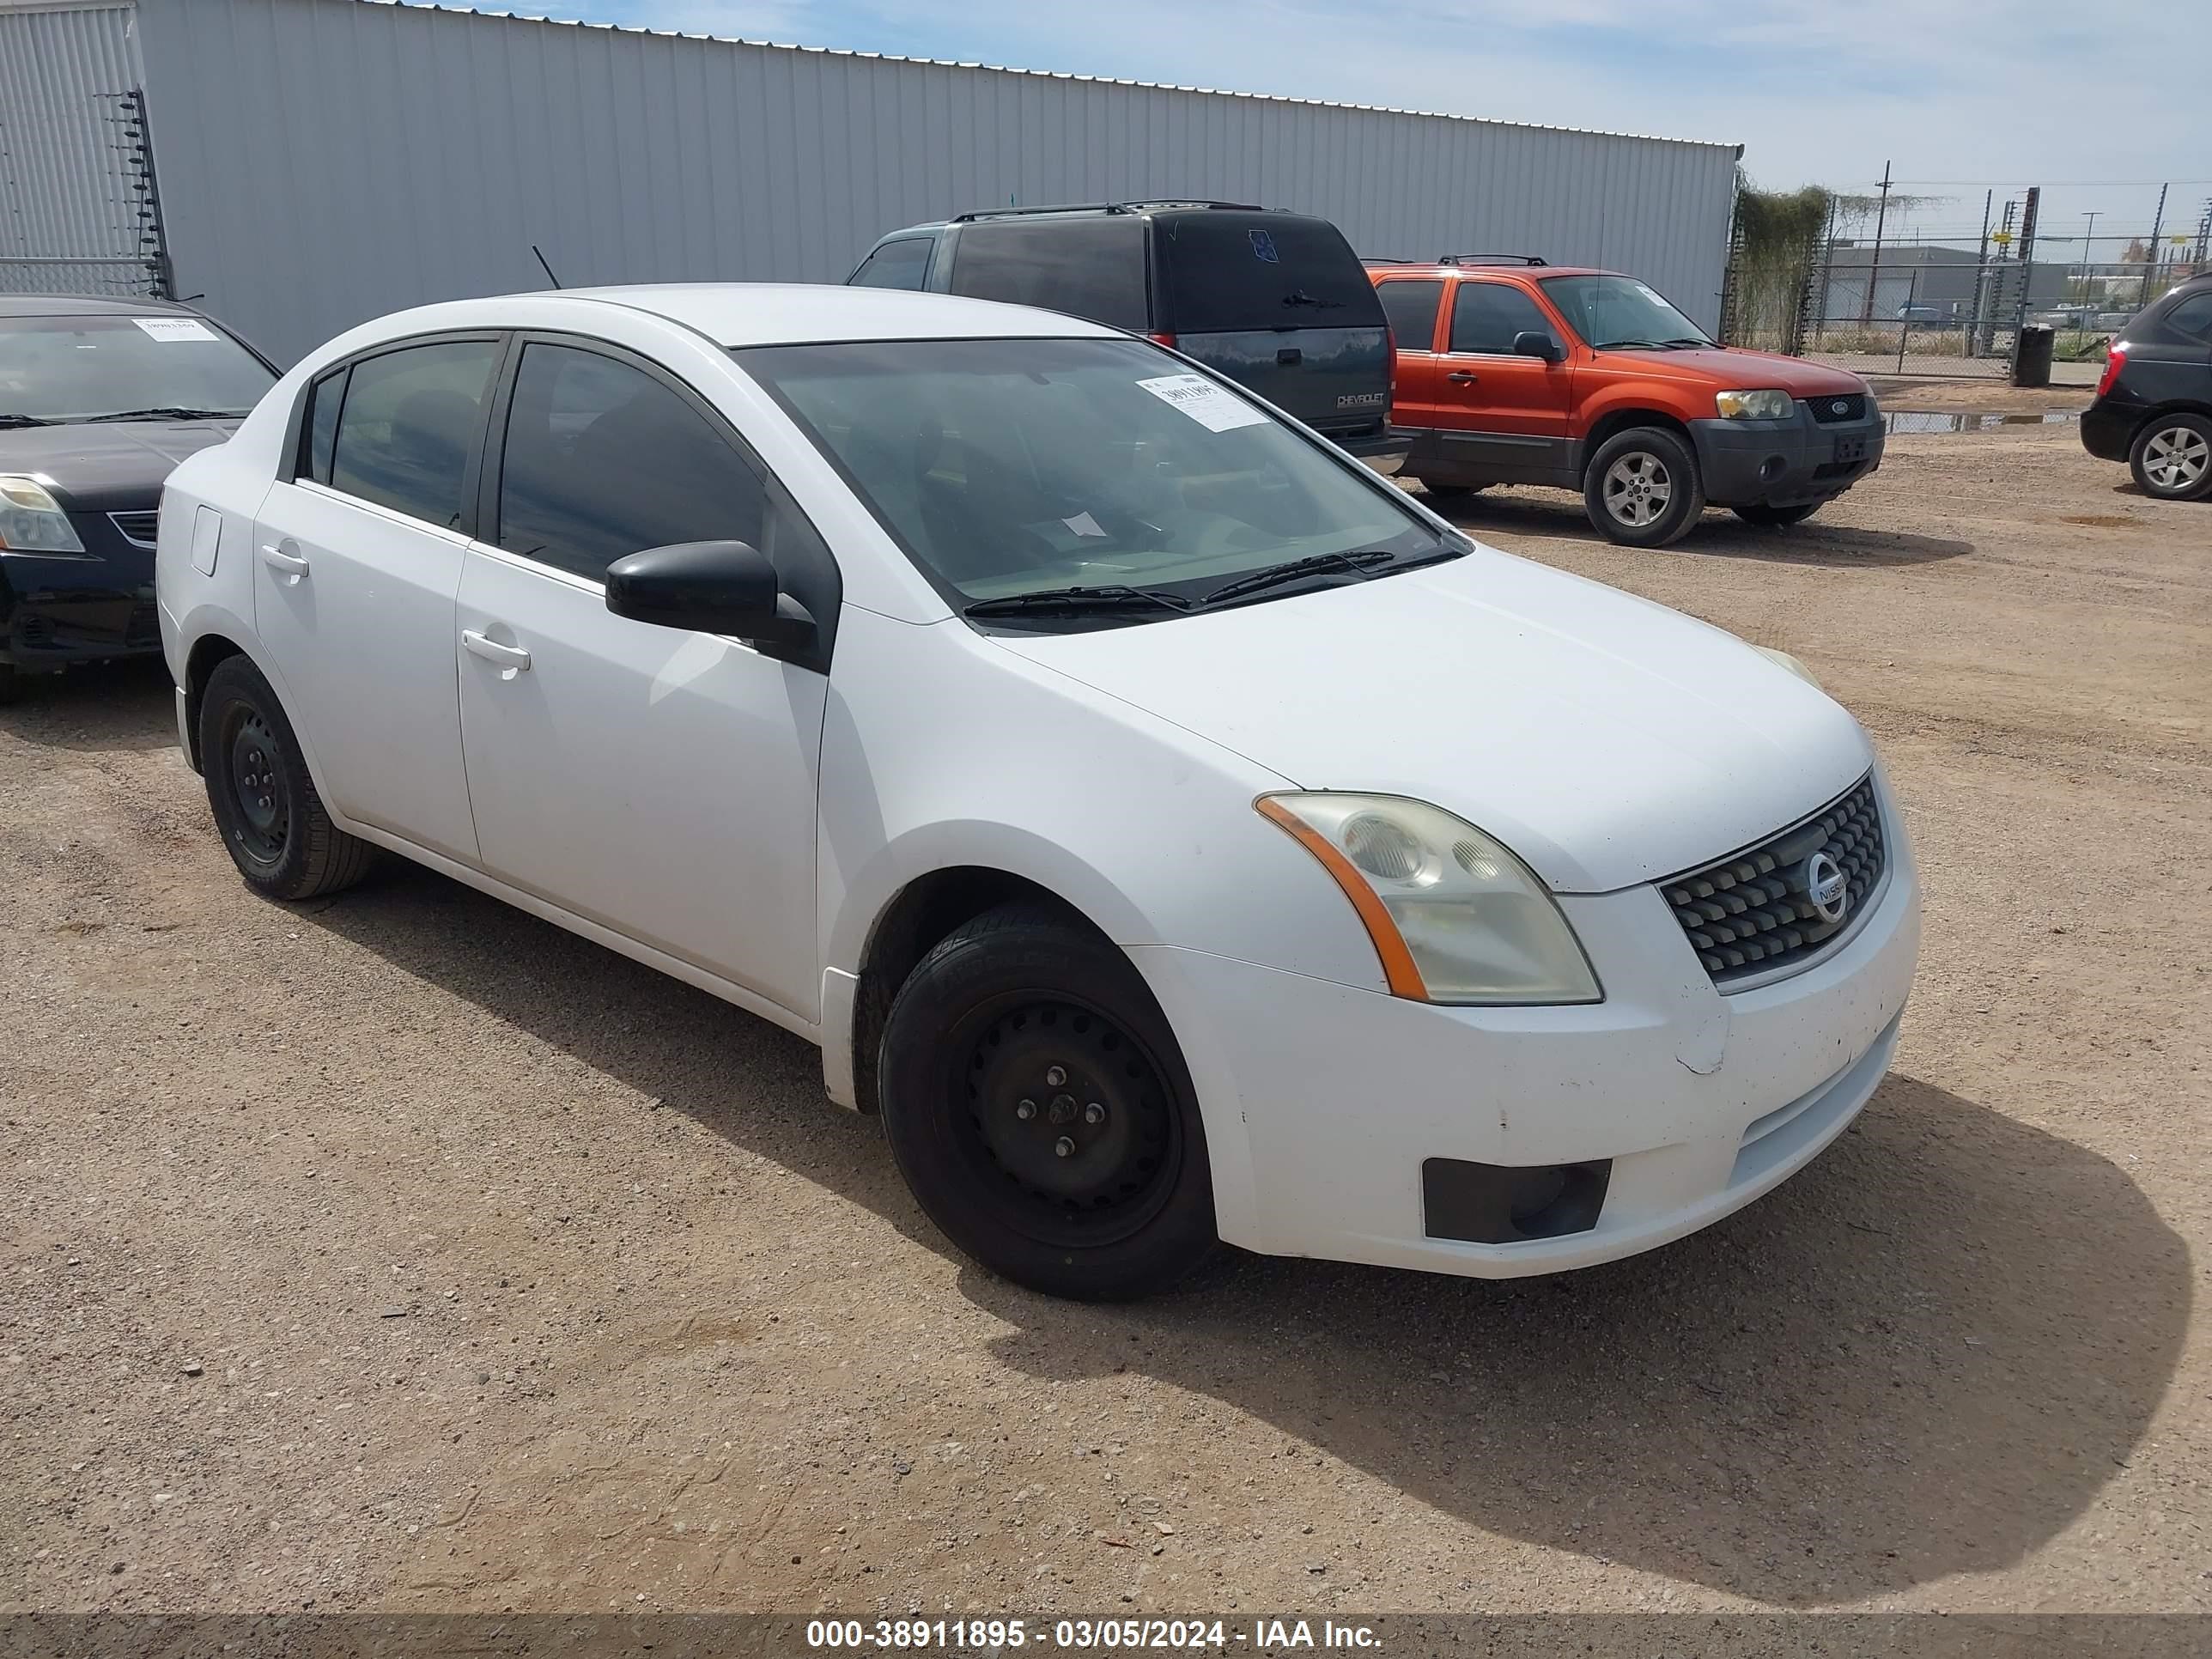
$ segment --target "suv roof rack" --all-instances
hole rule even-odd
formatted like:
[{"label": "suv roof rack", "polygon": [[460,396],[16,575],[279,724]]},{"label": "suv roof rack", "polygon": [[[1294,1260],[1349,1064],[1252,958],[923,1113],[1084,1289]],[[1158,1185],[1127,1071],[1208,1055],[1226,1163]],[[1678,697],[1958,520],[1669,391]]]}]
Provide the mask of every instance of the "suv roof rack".
[{"label": "suv roof rack", "polygon": [[1189,198],[1175,198],[1005,207],[967,211],[954,215],[950,222],[963,223],[1000,217],[1085,212],[1126,214],[1160,209],[1222,209],[1251,211],[1269,211],[1257,204]]},{"label": "suv roof rack", "polygon": [[1549,262],[1541,256],[1516,253],[1469,253],[1442,255],[1437,259],[1436,264],[1445,265],[1515,264],[1535,267],[1546,266]]}]

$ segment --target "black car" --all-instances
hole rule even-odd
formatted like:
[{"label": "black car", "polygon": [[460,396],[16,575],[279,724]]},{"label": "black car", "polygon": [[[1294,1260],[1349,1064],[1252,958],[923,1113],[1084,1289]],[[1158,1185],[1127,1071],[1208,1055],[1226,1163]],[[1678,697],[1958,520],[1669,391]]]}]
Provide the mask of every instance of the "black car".
[{"label": "black car", "polygon": [[2185,283],[2136,316],[2112,345],[2094,402],[2081,420],[2083,447],[2100,459],[2129,462],[2137,485],[2147,495],[2166,500],[2197,500],[2212,496],[2212,275]]},{"label": "black car", "polygon": [[267,360],[211,319],[184,306],[146,299],[0,295],[0,701],[13,694],[26,676],[87,661],[159,652],[154,598],[155,526],[162,483],[179,460],[228,436],[277,375]]},{"label": "black car", "polygon": [[979,211],[893,232],[878,242],[848,279],[855,285],[938,291],[1055,310],[1151,337],[1257,393],[1380,471],[1395,472],[1408,446],[1389,430],[1393,351],[1384,314],[1358,258],[1329,221],[1240,203],[1127,202]]}]

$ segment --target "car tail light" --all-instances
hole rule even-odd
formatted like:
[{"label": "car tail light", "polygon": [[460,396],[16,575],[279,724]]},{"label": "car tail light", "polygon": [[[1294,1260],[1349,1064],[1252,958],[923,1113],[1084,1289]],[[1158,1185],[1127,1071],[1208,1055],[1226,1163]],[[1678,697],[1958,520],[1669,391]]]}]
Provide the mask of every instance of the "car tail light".
[{"label": "car tail light", "polygon": [[2125,342],[2115,341],[2107,347],[2107,361],[2094,389],[2094,397],[2100,398],[2106,396],[2116,381],[2124,367],[2128,347]]},{"label": "car tail light", "polygon": [[1156,331],[1149,333],[1147,337],[1155,343],[1171,349],[1176,347],[1176,337],[1173,332]]}]

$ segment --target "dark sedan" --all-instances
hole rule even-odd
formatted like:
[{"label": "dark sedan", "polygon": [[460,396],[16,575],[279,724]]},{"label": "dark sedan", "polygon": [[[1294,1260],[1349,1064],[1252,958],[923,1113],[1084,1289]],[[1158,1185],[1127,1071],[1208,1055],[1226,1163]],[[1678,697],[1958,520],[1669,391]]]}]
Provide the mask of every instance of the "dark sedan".
[{"label": "dark sedan", "polygon": [[2180,284],[2135,318],[2112,347],[2092,404],[2081,418],[2080,431],[2084,448],[2098,458],[2130,463],[2137,487],[2154,499],[2198,500],[2212,497],[2212,276]]},{"label": "dark sedan", "polygon": [[224,440],[276,378],[275,368],[212,319],[182,306],[144,299],[0,295],[0,702],[30,676],[82,662],[158,652],[160,646],[153,603],[155,522],[163,480],[185,456]]}]

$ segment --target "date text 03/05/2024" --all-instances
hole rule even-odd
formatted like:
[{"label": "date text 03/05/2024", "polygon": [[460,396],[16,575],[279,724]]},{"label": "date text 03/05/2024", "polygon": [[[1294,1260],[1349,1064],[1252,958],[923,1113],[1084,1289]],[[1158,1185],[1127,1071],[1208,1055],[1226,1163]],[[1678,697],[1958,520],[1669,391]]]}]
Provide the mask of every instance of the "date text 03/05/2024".
[{"label": "date text 03/05/2024", "polygon": [[806,1625],[806,1642],[811,1650],[1003,1652],[1032,1646],[1067,1650],[1166,1650],[1227,1652],[1241,1648],[1263,1651],[1327,1648],[1376,1650],[1382,1643],[1370,1626],[1300,1619],[1260,1619],[1235,1625],[1220,1619],[1131,1619],[1033,1620],[1016,1618],[983,1619],[815,1620]]}]

